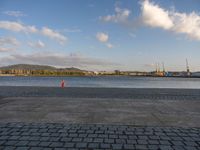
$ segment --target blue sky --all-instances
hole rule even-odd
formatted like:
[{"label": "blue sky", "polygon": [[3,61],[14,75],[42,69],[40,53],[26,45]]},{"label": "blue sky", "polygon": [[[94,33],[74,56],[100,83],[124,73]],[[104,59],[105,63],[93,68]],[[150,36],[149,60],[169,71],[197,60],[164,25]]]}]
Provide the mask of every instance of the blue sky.
[{"label": "blue sky", "polygon": [[77,67],[82,69],[95,70],[133,70],[146,71],[155,70],[155,64],[164,62],[167,70],[185,70],[185,59],[187,58],[189,62],[191,71],[200,71],[200,62],[199,58],[200,54],[200,1],[198,0],[171,0],[125,0],[121,1],[111,0],[61,0],[57,1],[49,0],[15,0],[0,0],[0,66],[21,63],[50,65],[60,67]]}]

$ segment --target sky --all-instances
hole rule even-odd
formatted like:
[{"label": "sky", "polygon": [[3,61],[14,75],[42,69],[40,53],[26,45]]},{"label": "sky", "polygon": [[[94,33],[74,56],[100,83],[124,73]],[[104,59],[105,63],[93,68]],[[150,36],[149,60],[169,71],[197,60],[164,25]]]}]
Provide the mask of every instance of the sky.
[{"label": "sky", "polygon": [[66,67],[76,67],[82,69],[97,71],[127,70],[134,71],[153,71],[158,63],[161,68],[163,62],[165,66],[165,70],[170,71],[186,71],[186,57],[188,60],[191,71],[200,71],[200,0],[194,0],[122,0],[61,0],[57,1],[53,0],[0,0],[0,66],[16,64],[33,64],[48,65],[65,68]]}]

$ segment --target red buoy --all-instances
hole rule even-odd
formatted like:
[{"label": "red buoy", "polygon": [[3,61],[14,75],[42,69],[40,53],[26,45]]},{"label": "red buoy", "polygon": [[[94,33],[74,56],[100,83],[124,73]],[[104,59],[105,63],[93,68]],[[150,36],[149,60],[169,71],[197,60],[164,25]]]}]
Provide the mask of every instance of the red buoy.
[{"label": "red buoy", "polygon": [[61,82],[61,88],[64,88],[65,86],[65,81],[63,79]]}]

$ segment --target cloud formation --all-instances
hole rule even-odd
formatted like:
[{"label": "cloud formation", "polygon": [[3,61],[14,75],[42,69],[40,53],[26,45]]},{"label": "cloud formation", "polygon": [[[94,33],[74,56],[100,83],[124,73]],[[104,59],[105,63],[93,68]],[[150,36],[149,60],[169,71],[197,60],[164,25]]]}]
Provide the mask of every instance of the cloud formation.
[{"label": "cloud formation", "polygon": [[130,19],[130,15],[131,11],[127,9],[123,9],[116,7],[115,10],[115,14],[113,15],[109,15],[101,17],[100,18],[101,21],[106,22],[112,22],[122,24],[128,26],[128,27],[133,28],[140,26],[146,26],[154,28],[159,28],[172,32],[182,34],[184,34],[191,39],[200,40],[200,16],[199,14],[195,12],[187,13],[182,13],[178,12],[175,10],[168,10],[160,6],[149,0],[143,0],[140,2],[141,8],[140,6],[141,13],[138,17],[133,19],[133,20]]},{"label": "cloud formation", "polygon": [[12,45],[17,46],[21,43],[15,38],[11,37],[0,37],[0,46],[8,45]]},{"label": "cloud formation", "polygon": [[13,50],[13,48],[4,47],[0,47],[0,52],[9,52]]},{"label": "cloud formation", "polygon": [[98,32],[96,35],[97,40],[104,43],[108,41],[109,37],[109,35],[105,33],[101,32]]},{"label": "cloud formation", "polygon": [[26,16],[23,12],[19,11],[7,11],[3,12],[3,13],[9,16],[17,17],[21,17]]},{"label": "cloud formation", "polygon": [[105,47],[112,48],[113,48],[113,45],[107,41],[109,41],[109,35],[107,33],[99,32],[96,34],[96,39],[100,42],[105,44],[107,46]]},{"label": "cloud formation", "polygon": [[30,26],[22,24],[23,23],[8,21],[0,21],[0,29],[3,29],[16,32],[33,33],[41,34],[42,35],[55,40],[59,42],[60,44],[64,44],[67,40],[67,37],[56,31],[54,31],[54,30],[47,27],[43,27],[41,30],[36,28],[35,26]]},{"label": "cloud formation", "polygon": [[0,37],[0,52],[8,52],[14,50],[18,45],[19,47],[20,43],[16,38],[10,37]]},{"label": "cloud formation", "polygon": [[6,21],[0,21],[0,29],[11,30],[9,31],[20,32],[30,33],[34,33],[38,32],[38,28],[37,30],[35,26],[27,26],[22,24],[18,22]]},{"label": "cloud formation", "polygon": [[45,46],[45,45],[42,41],[38,40],[36,43],[32,42],[29,42],[28,45],[34,48],[44,48]]},{"label": "cloud formation", "polygon": [[200,40],[200,15],[194,12],[188,13],[178,13],[180,12],[166,10],[158,5],[154,4],[154,3],[147,0],[145,0],[142,4],[141,8],[142,14],[142,19],[144,24],[148,26],[154,27],[158,27],[167,30],[172,31],[172,32],[185,34],[190,38],[198,40]]},{"label": "cloud formation", "polygon": [[111,15],[103,16],[100,17],[100,21],[101,20],[105,22],[109,22],[120,23],[125,23],[127,20],[131,12],[130,10],[126,9],[122,9],[118,7],[116,7],[115,10],[115,14]]},{"label": "cloud formation", "polygon": [[2,58],[0,58],[0,64],[5,65],[26,63],[24,64],[37,64],[50,65],[58,67],[71,67],[86,68],[90,69],[91,68],[99,68],[110,67],[120,65],[115,63],[114,63],[104,60],[87,57],[84,56],[79,54],[76,55],[75,53],[67,55],[65,54],[47,53],[36,53],[32,54],[25,54],[27,55],[19,54],[13,54],[9,56]]},{"label": "cloud formation", "polygon": [[142,3],[141,7],[142,17],[142,22],[146,25],[153,27],[160,27],[167,30],[168,29],[172,28],[174,24],[173,25],[173,20],[171,18],[169,12],[170,14],[170,12],[159,7],[159,6],[152,3],[147,0],[146,0]]}]

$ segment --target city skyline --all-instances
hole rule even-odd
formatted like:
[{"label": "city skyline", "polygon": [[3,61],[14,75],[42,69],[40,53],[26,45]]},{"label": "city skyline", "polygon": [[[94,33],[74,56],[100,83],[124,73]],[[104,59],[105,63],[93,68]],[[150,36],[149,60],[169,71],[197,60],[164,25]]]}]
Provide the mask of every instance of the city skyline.
[{"label": "city skyline", "polygon": [[79,0],[61,0],[58,2],[45,0],[41,1],[23,0],[19,1],[5,0],[0,1],[0,66],[16,64],[34,64],[49,65],[59,67],[75,67],[88,70],[127,70],[150,71],[155,70],[156,63],[160,62],[160,64],[165,63],[165,69],[172,71],[186,71],[186,65],[185,60],[187,57],[191,72],[200,71],[200,61],[198,57],[200,54],[200,7],[200,2],[196,0],[191,0],[189,4],[187,0],[180,1],[176,0],[163,1],[161,0],[129,0],[123,1],[109,0],[111,1],[104,0],[100,1],[88,0],[83,1]]}]

